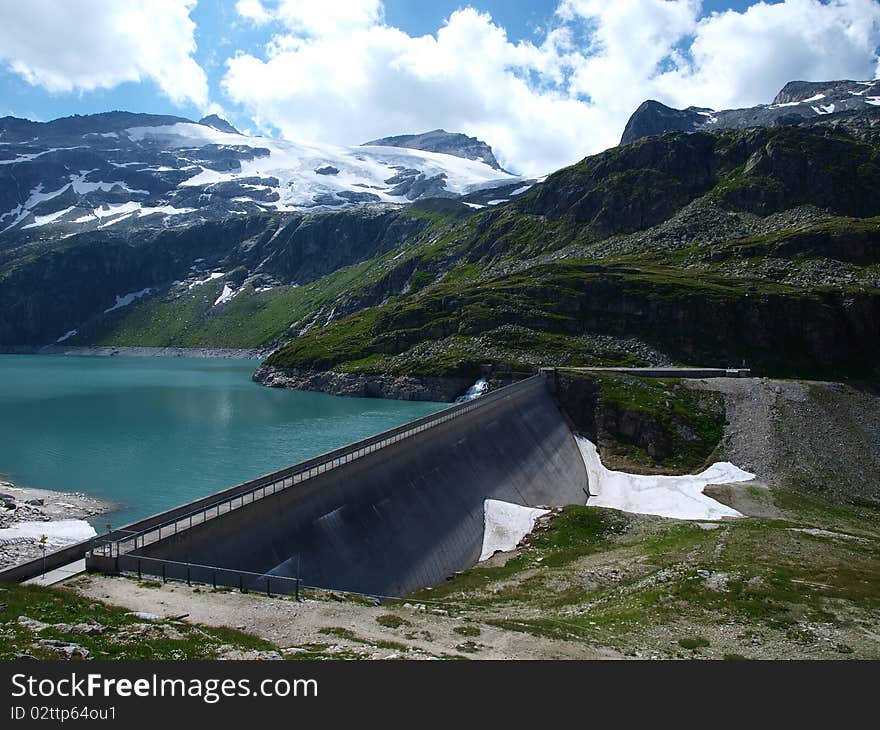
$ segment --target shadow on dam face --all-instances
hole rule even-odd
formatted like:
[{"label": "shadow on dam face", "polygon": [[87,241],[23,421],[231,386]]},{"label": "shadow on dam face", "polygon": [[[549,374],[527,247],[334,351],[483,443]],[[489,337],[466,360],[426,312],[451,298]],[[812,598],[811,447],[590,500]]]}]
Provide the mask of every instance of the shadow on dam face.
[{"label": "shadow on dam face", "polygon": [[490,498],[527,506],[581,504],[586,502],[587,476],[583,460],[567,424],[541,377],[522,387],[512,386],[510,394],[368,455],[137,550],[137,556],[279,576],[300,577],[303,585],[386,596],[402,596],[419,588],[436,585],[454,573],[474,565],[480,556],[484,529],[484,500]]}]

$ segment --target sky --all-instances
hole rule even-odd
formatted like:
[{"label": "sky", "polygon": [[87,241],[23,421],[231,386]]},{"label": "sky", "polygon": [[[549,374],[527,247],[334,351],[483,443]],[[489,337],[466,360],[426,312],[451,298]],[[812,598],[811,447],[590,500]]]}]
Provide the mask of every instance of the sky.
[{"label": "sky", "polygon": [[504,167],[526,175],[540,175],[617,144],[629,115],[649,97],[679,109],[691,105],[721,109],[768,103],[787,80],[870,79],[880,76],[880,0],[785,0],[777,3],[737,0],[287,0],[0,0],[0,114],[45,121],[62,116],[120,109],[192,118],[215,112],[248,133],[349,145],[384,136],[442,128],[474,135],[490,144]]}]

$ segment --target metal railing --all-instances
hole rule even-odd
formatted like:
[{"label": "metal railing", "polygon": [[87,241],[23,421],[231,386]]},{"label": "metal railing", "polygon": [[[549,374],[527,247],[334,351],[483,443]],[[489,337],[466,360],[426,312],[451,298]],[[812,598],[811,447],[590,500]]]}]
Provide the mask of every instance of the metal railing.
[{"label": "metal railing", "polygon": [[299,599],[300,590],[325,590],[314,586],[303,585],[299,577],[256,572],[142,556],[133,554],[127,554],[120,557],[118,568],[119,573],[135,575],[140,579],[146,577],[161,579],[164,584],[170,581],[186,582],[187,585],[198,584],[220,588],[237,589],[243,592],[253,591],[263,593],[269,596],[294,594]]},{"label": "metal railing", "polygon": [[93,556],[114,558],[127,554],[189,529],[295,486],[368,455],[490,404],[510,397],[524,390],[543,383],[542,375],[536,375],[471,400],[445,408],[438,412],[341,448],[313,458],[224,491],[218,500],[141,531],[94,546],[88,553]]}]

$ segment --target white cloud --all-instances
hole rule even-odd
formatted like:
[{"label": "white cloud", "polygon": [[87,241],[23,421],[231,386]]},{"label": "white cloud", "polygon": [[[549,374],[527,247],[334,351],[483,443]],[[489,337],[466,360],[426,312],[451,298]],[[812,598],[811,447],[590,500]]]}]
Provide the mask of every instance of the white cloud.
[{"label": "white cloud", "polygon": [[195,24],[189,16],[196,0],[27,0],[0,3],[0,59],[30,84],[40,86],[53,93],[107,89],[129,81],[152,80],[176,104],[191,102],[204,109],[208,104],[208,85],[204,71],[193,58],[195,47]]},{"label": "white cloud", "polygon": [[767,103],[786,82],[792,80],[866,79],[874,76],[877,65],[876,51],[880,41],[880,4],[873,0],[834,0],[824,3],[814,0],[788,0],[780,4],[757,3],[742,13],[728,11],[713,14],[698,23],[691,50],[693,61],[656,78],[657,89],[662,96],[679,105],[691,104],[723,108]]},{"label": "white cloud", "polygon": [[264,59],[245,53],[229,60],[223,86],[230,99],[243,105],[260,126],[277,128],[285,136],[297,139],[317,139],[348,144],[393,134],[442,128],[474,134],[493,143],[503,162],[538,174],[582,156],[590,109],[553,85],[562,79],[562,54],[558,33],[541,45],[509,42],[504,30],[493,23],[489,16],[468,8],[453,13],[436,35],[414,37],[379,22],[360,22],[343,33],[311,24],[309,33],[294,31],[304,16],[284,20],[286,30],[268,45]]},{"label": "white cloud", "polygon": [[563,0],[556,12],[565,24],[590,28],[590,46],[574,62],[568,91],[589,96],[594,126],[602,147],[615,144],[632,110],[649,97],[678,108],[694,105],[722,109],[769,103],[781,87],[790,80],[864,79],[874,74],[880,35],[880,4],[874,0],[786,0],[777,4],[756,3],[743,12],[728,10],[701,18],[700,0],[616,0],[613,4],[594,0]]},{"label": "white cloud", "polygon": [[267,23],[273,19],[272,13],[267,10],[260,0],[237,0],[236,5],[236,12],[242,17],[259,25]]},{"label": "white cloud", "polygon": [[560,0],[553,23],[540,42],[513,42],[490,16],[467,7],[452,13],[435,34],[416,38],[385,24],[380,0],[278,0],[274,3],[239,0],[238,13],[255,23],[271,24],[277,32],[260,55],[240,54],[228,60],[222,87],[231,101],[241,105],[261,129],[277,129],[286,137],[352,144],[376,137],[441,127],[477,136],[492,144],[503,164],[530,175],[545,172],[616,144],[629,115],[644,100],[651,97],[674,106],[698,105],[721,108],[766,103],[790,79],[870,78],[878,67],[877,48],[880,43],[880,4],[875,0],[786,0],[772,5],[760,2],[743,12],[727,11],[702,17],[700,0]]},{"label": "white cloud", "polygon": [[273,4],[264,4],[263,0],[237,0],[236,9],[241,16],[257,24],[264,24],[273,20],[281,23],[292,32],[312,36],[322,36],[343,34],[358,29],[369,27],[382,21],[384,12],[382,0],[334,0],[317,2],[313,0],[278,0]]}]

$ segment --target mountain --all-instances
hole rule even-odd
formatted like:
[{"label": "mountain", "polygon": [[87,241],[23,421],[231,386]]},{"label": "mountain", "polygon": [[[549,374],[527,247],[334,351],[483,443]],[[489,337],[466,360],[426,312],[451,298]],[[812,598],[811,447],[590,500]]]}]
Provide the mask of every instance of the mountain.
[{"label": "mountain", "polygon": [[383,138],[367,142],[362,146],[391,146],[447,154],[484,163],[496,170],[502,170],[494,155],[491,147],[481,140],[458,133],[451,133],[441,129],[437,129],[422,134],[402,135]]},{"label": "mountain", "polygon": [[[297,208],[269,205],[227,216],[168,216],[179,225],[116,225],[68,234],[47,227],[42,238],[7,234],[0,242],[0,345],[81,344],[275,348],[261,375],[262,381],[331,391],[408,397],[407,379],[475,379],[485,364],[522,373],[543,365],[695,364],[713,366],[747,365],[763,373],[812,378],[877,378],[880,353],[880,108],[870,104],[864,108],[822,116],[833,122],[657,134],[591,156],[539,182],[513,179],[483,164],[442,154],[389,147],[357,147],[350,154],[413,154],[455,165],[479,165],[498,187],[451,197],[420,198],[410,204]],[[187,130],[187,147],[170,148],[173,154],[201,160],[206,150],[191,144],[195,129],[212,140],[232,138],[203,125],[174,123]],[[342,155],[307,167],[318,179],[342,177]],[[142,151],[141,136],[124,127]],[[281,143],[265,141],[275,155]],[[812,91],[790,87],[786,95]],[[170,150],[161,137],[156,149]]]},{"label": "mountain", "polygon": [[[656,136],[598,154],[558,172],[512,203],[447,226],[446,247],[407,251],[408,286],[394,299],[381,287],[361,311],[307,329],[270,357],[260,375],[262,381],[351,392],[359,382],[373,378],[373,391],[400,388],[399,376],[475,378],[487,362],[503,370],[525,372],[543,365],[631,365],[685,363],[724,367],[745,364],[762,372],[810,377],[878,376],[880,332],[880,147],[818,127],[780,127],[713,134],[702,132]],[[345,303],[337,299],[333,305],[345,313]]]},{"label": "mountain", "polygon": [[199,122],[199,124],[207,125],[221,132],[233,134],[241,134],[234,126],[224,119],[215,114],[214,114],[203,117]]},{"label": "mountain", "polygon": [[673,131],[711,131],[797,124],[832,123],[860,112],[871,112],[880,106],[880,80],[860,81],[841,80],[825,82],[794,81],[787,83],[770,104],[748,108],[715,111],[707,108],[693,107],[674,109],[653,100],[645,101],[630,117],[622,135],[621,144],[628,144],[647,136]]},{"label": "mountain", "polygon": [[[378,144],[351,148],[322,144],[307,144],[243,135],[215,114],[196,122],[176,117],[111,112],[104,114],[70,117],[42,123],[8,117],[0,119],[0,237],[39,238],[117,227],[168,227],[272,211],[283,212],[351,207],[368,203],[398,205],[429,197],[463,198],[478,206],[510,196],[502,194],[522,187],[522,180],[500,169],[488,149],[488,163],[444,152]],[[451,139],[470,140],[462,135],[446,135]]]}]

